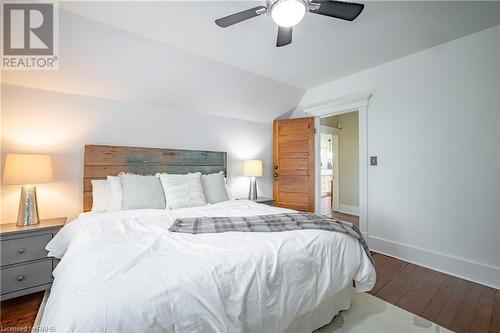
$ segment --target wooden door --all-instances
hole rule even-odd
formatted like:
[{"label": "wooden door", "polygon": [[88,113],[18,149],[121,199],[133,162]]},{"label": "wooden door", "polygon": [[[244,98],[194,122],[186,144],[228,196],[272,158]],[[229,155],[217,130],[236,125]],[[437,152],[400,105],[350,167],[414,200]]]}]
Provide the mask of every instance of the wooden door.
[{"label": "wooden door", "polygon": [[274,121],[273,146],[274,198],[276,206],[288,208],[303,211],[314,212],[315,184],[315,139],[314,118],[304,118],[281,120]]}]

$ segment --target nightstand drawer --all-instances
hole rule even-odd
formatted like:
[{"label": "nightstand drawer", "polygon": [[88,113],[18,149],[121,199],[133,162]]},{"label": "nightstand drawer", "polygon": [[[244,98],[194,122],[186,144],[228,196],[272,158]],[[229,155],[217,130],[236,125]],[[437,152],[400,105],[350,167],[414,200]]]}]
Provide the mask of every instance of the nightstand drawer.
[{"label": "nightstand drawer", "polygon": [[52,259],[46,259],[40,261],[18,265],[5,268],[2,268],[1,273],[1,294],[3,294],[41,285],[51,283],[52,281]]},{"label": "nightstand drawer", "polygon": [[2,240],[1,245],[1,266],[38,259],[41,259],[47,257],[47,252],[45,248],[52,238],[52,234],[47,234],[43,235],[33,236],[6,240]]}]

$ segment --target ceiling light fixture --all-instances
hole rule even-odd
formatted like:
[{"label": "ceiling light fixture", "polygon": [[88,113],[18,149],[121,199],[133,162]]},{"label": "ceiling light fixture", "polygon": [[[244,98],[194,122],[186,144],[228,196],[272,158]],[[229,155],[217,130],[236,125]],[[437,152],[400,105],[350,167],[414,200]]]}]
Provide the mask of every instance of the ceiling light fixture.
[{"label": "ceiling light fixture", "polygon": [[305,14],[306,10],[306,6],[303,0],[278,0],[274,2],[271,8],[271,16],[275,23],[282,27],[291,27],[299,23],[303,18]]},{"label": "ceiling light fixture", "polygon": [[229,15],[215,20],[215,22],[219,27],[226,28],[238,23],[266,14],[270,15],[274,22],[278,24],[278,30],[276,46],[281,47],[288,45],[292,42],[293,26],[299,23],[303,18],[306,11],[312,14],[317,14],[347,21],[353,21],[360,15],[365,5],[358,3],[352,3],[343,1],[331,0],[266,0],[264,5],[258,6]]}]

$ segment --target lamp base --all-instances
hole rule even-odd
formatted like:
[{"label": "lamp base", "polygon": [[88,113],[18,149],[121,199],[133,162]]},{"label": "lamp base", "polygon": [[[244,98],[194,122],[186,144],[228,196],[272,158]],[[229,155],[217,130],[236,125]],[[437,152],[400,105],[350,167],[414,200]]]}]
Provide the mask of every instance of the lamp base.
[{"label": "lamp base", "polygon": [[17,225],[22,226],[35,225],[39,223],[39,219],[37,202],[36,195],[36,187],[32,185],[27,185],[22,187],[18,214]]},{"label": "lamp base", "polygon": [[251,177],[250,180],[249,196],[248,197],[249,200],[256,200],[258,197],[257,188],[256,177]]}]

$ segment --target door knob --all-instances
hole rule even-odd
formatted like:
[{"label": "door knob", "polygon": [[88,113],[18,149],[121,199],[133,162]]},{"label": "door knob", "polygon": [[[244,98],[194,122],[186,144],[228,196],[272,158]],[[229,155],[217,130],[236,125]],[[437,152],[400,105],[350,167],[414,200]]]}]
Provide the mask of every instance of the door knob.
[{"label": "door knob", "polygon": [[274,169],[277,170],[278,168],[278,166],[276,165],[274,165]]},{"label": "door knob", "polygon": [[274,173],[274,177],[277,178],[278,178],[278,173]]},{"label": "door knob", "polygon": [[24,248],[20,248],[20,250],[19,248],[17,252],[20,254],[24,253],[25,251],[25,249]]},{"label": "door knob", "polygon": [[17,281],[22,281],[26,278],[25,277],[24,275],[20,275],[17,277]]}]

